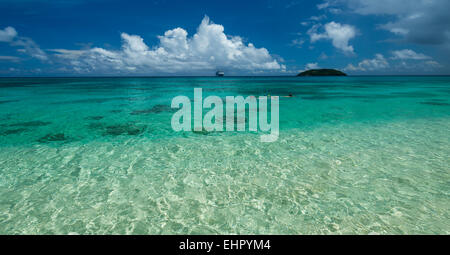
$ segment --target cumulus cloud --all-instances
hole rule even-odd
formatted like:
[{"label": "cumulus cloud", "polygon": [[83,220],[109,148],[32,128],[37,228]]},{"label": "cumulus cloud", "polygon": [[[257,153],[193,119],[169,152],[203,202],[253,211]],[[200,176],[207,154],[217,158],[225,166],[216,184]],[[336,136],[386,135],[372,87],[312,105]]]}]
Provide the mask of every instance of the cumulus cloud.
[{"label": "cumulus cloud", "polygon": [[320,68],[317,62],[313,63],[309,63],[305,66],[305,70],[315,69],[319,69]]},{"label": "cumulus cloud", "polygon": [[414,51],[410,49],[406,49],[402,50],[394,51],[392,52],[393,56],[392,59],[407,60],[423,60],[430,59],[432,58],[428,56],[421,53],[417,53]]},{"label": "cumulus cloud", "polygon": [[11,42],[17,35],[17,34],[16,30],[12,27],[11,28],[10,26],[3,29],[4,30],[0,29],[0,42]]},{"label": "cumulus cloud", "polygon": [[44,61],[48,59],[47,54],[41,49],[39,47],[32,39],[25,37],[18,36],[17,31],[12,27],[7,27],[2,30],[0,28],[0,42],[5,42],[9,44],[14,47],[18,47],[17,51],[31,56],[32,57],[39,59]]},{"label": "cumulus cloud", "polygon": [[352,64],[347,65],[344,69],[346,71],[364,72],[369,71],[377,71],[388,70],[404,71],[409,72],[407,71],[419,70],[422,72],[430,72],[443,67],[440,63],[423,54],[416,53],[411,50],[394,51],[392,59],[397,61],[389,63],[386,59],[382,54],[376,54],[373,59],[366,59],[358,63],[356,66]]},{"label": "cumulus cloud", "polygon": [[349,45],[349,41],[356,36],[356,28],[350,25],[337,23],[333,21],[328,23],[323,26],[323,32],[319,32],[323,25],[317,24],[315,25],[308,30],[308,35],[310,36],[311,44],[319,40],[324,39],[331,40],[334,47],[348,54],[354,54],[354,49],[352,45]]},{"label": "cumulus cloud", "polygon": [[401,70],[406,71],[410,71],[421,70],[421,72],[429,72],[436,71],[436,69],[439,69],[443,67],[439,62],[432,60],[427,60],[429,61],[409,62],[405,61],[401,61],[395,68]]},{"label": "cumulus cloud", "polygon": [[251,43],[246,44],[240,36],[229,36],[224,33],[224,29],[222,25],[212,23],[206,15],[194,35],[189,37],[187,31],[182,28],[177,28],[166,31],[164,35],[158,36],[159,44],[150,48],[139,35],[121,34],[122,46],[121,50],[108,50],[101,48],[94,48],[83,50],[52,49],[56,56],[64,60],[75,70],[79,72],[91,72],[95,71],[106,72],[110,71],[144,73],[173,73],[222,69],[253,72],[262,71],[283,71],[287,68],[278,62],[265,48],[257,48]]},{"label": "cumulus cloud", "polygon": [[419,44],[439,45],[446,44],[450,44],[450,15],[447,14],[450,9],[450,1],[446,0],[418,0],[414,1],[408,0],[379,0],[375,1],[371,0],[326,0],[320,5],[322,9],[327,8],[331,8],[334,6],[343,6],[353,12],[363,15],[391,15],[394,19],[390,22],[378,26],[381,28],[403,37],[406,41]]},{"label": "cumulus cloud", "polygon": [[376,54],[374,58],[372,59],[364,59],[364,60],[360,62],[355,66],[352,64],[347,65],[347,67],[343,70],[348,71],[373,71],[385,69],[389,67],[390,66],[388,62],[382,54]]}]

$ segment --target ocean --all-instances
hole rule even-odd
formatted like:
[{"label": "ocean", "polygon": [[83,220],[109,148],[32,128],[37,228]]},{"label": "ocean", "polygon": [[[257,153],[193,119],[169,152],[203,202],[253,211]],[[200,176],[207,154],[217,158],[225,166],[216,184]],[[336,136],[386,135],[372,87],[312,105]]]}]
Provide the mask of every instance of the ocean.
[{"label": "ocean", "polygon": [[[98,78],[0,78],[0,234],[450,234],[450,77],[393,76],[356,77],[222,77]],[[170,107],[172,98],[183,95],[193,99],[194,88],[202,88],[203,96],[279,96],[279,139],[274,143],[261,143],[259,132],[174,132],[170,124],[175,110]]]}]

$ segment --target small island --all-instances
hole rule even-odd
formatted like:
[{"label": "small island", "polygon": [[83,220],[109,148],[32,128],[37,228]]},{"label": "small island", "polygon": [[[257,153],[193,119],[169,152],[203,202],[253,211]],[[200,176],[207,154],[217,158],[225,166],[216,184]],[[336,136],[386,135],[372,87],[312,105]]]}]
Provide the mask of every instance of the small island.
[{"label": "small island", "polygon": [[346,76],[348,75],[340,71],[333,69],[312,69],[300,73],[296,76]]}]

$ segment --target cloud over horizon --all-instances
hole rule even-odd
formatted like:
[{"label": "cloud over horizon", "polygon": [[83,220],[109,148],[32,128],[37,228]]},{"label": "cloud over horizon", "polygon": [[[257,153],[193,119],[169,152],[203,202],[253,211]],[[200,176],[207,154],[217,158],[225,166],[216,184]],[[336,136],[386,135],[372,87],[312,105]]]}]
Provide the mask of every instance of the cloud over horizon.
[{"label": "cloud over horizon", "polygon": [[417,53],[414,51],[410,49],[406,49],[402,50],[394,51],[392,52],[393,56],[392,59],[396,59],[405,60],[405,59],[410,60],[422,60],[431,59],[431,57],[421,53]]},{"label": "cloud over horizon", "polygon": [[[271,1],[271,6],[246,4],[253,11],[232,11],[244,6],[240,1],[227,2],[228,11],[221,13],[215,11],[218,7],[223,10],[223,4],[214,1],[183,4],[170,1],[146,2],[115,3],[98,11],[98,5],[89,1],[75,1],[81,4],[65,4],[42,0],[22,1],[11,7],[12,0],[0,5],[4,12],[0,19],[0,76],[114,76],[129,75],[133,76],[214,75],[217,69],[225,71],[226,75],[291,75],[301,69],[319,66],[323,68],[345,68],[366,74],[448,74],[450,70],[450,15],[446,14],[450,6],[450,0],[315,0],[308,4],[299,0]],[[214,13],[214,18],[221,24],[214,24],[204,13]],[[183,8],[171,9],[174,4]]]},{"label": "cloud over horizon", "polygon": [[[9,44],[14,47],[20,47],[16,50],[20,53],[22,53],[38,59],[42,61],[48,60],[47,54],[30,38],[18,36],[18,33],[14,27],[9,26],[4,29],[0,29],[0,42],[5,42]],[[10,60],[17,61],[17,57]]]},{"label": "cloud over horizon", "polygon": [[244,70],[248,72],[267,71],[283,71],[287,68],[278,62],[265,48],[257,48],[251,43],[245,44],[241,37],[225,35],[223,25],[211,23],[209,17],[205,16],[194,35],[190,37],[185,29],[177,28],[166,31],[164,35],[158,36],[159,44],[150,48],[141,36],[122,33],[122,48],[118,50],[108,50],[98,47],[85,50],[52,49],[56,57],[68,63],[67,67],[79,73],[102,72],[106,73],[111,71],[125,73],[176,73],[208,71],[213,71],[217,69],[236,70]]},{"label": "cloud over horizon", "polygon": [[346,71],[369,71],[382,70],[388,68],[390,65],[383,55],[381,54],[376,54],[374,58],[372,59],[365,59],[360,62],[355,66],[352,64],[346,65],[348,66],[343,69]]},{"label": "cloud over horizon", "polygon": [[402,38],[408,42],[424,45],[450,45],[450,15],[448,15],[450,8],[450,1],[446,0],[398,0],[394,1],[390,0],[326,0],[318,6],[318,9],[324,9],[336,7],[343,7],[354,13],[361,15],[387,15],[392,17],[390,21],[378,26],[380,28],[388,31]]},{"label": "cloud over horizon", "polygon": [[430,71],[443,67],[440,63],[434,60],[430,57],[424,54],[416,52],[410,49],[404,49],[400,50],[392,51],[392,57],[390,57],[391,63],[381,54],[375,54],[375,57],[372,59],[365,59],[358,63],[356,66],[352,64],[348,64],[344,69],[345,71],[356,72],[378,71],[382,71],[388,68],[395,69],[398,71],[406,71],[416,69],[420,69]]}]

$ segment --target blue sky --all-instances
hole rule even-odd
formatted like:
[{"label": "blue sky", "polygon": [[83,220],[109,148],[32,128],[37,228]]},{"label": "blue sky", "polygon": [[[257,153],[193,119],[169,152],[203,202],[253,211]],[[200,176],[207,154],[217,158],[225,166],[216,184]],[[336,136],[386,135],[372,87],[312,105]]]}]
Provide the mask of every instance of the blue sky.
[{"label": "blue sky", "polygon": [[450,17],[447,13],[450,8],[450,0],[327,0],[309,1],[305,0],[223,1],[172,1],[166,0],[150,1],[64,0],[60,1],[30,0],[1,0],[0,5],[0,76],[157,75],[211,75],[218,69],[224,70],[228,75],[291,75],[303,70],[314,68],[337,68],[352,74],[364,75],[383,74],[450,74]]}]

